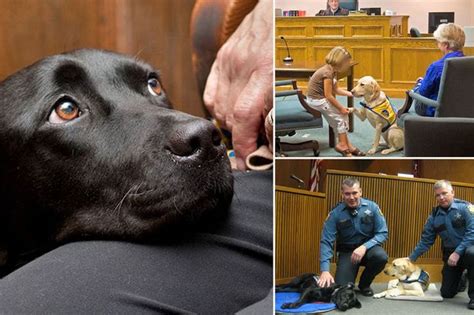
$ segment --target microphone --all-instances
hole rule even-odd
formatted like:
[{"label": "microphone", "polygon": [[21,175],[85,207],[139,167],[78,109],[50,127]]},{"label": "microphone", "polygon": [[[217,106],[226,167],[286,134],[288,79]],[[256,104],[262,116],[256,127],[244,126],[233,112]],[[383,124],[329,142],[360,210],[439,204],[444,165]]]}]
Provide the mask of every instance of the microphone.
[{"label": "microphone", "polygon": [[290,178],[298,182],[298,188],[302,188],[305,184],[305,182],[301,179],[295,175],[293,174],[291,174]]},{"label": "microphone", "polygon": [[288,66],[290,66],[293,62],[293,58],[291,56],[290,52],[289,47],[286,40],[284,36],[280,36],[280,38],[284,41],[287,51],[287,55],[283,60],[284,64]]}]

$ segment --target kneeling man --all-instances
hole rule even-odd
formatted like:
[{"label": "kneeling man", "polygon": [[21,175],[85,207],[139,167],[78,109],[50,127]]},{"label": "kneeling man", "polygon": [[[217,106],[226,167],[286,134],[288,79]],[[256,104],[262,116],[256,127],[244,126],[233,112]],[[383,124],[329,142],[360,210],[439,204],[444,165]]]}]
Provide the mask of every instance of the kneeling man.
[{"label": "kneeling man", "polygon": [[341,189],[343,202],[339,203],[330,213],[324,224],[320,246],[321,275],[319,281],[319,285],[324,287],[332,284],[335,280],[329,271],[330,261],[333,256],[334,243],[337,239],[337,267],[335,279],[336,283],[342,285],[355,281],[360,265],[366,266],[359,282],[359,289],[364,296],[372,296],[373,292],[370,286],[376,275],[383,270],[388,259],[387,254],[381,246],[388,238],[388,231],[385,219],[379,207],[375,202],[362,198],[362,192],[359,181],[353,178],[346,178],[342,183]]},{"label": "kneeling man", "polygon": [[442,271],[441,295],[445,298],[452,298],[458,293],[463,272],[466,268],[469,284],[468,293],[470,300],[467,308],[474,309],[474,206],[465,201],[454,198],[454,191],[450,182],[445,180],[440,180],[434,184],[434,192],[438,206],[433,209],[425,224],[422,234],[421,239],[412,253],[408,258],[413,262],[430,248],[436,240],[437,235],[441,236],[443,252],[443,259],[444,265]]}]

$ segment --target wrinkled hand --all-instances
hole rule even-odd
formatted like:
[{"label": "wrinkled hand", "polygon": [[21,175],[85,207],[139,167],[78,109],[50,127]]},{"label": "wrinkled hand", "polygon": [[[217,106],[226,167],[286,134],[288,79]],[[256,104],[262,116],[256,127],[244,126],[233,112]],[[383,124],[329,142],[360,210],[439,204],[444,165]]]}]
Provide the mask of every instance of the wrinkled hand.
[{"label": "wrinkled hand", "polygon": [[204,103],[209,111],[222,127],[232,132],[233,142],[238,168],[245,169],[245,158],[257,149],[257,140],[260,134],[265,135],[264,120],[273,105],[273,61],[272,24],[273,9],[271,0],[260,0],[252,12],[247,16],[234,33],[220,49],[215,60],[208,78],[204,94]]},{"label": "wrinkled hand", "polygon": [[456,266],[460,258],[460,255],[458,253],[454,252],[449,256],[448,261],[448,265],[452,267]]},{"label": "wrinkled hand", "polygon": [[320,276],[319,278],[318,285],[321,287],[328,287],[334,283],[334,279],[332,275],[327,271],[323,271]]},{"label": "wrinkled hand", "polygon": [[364,256],[366,252],[367,248],[363,245],[360,246],[354,250],[351,256],[351,260],[352,264],[359,264]]}]

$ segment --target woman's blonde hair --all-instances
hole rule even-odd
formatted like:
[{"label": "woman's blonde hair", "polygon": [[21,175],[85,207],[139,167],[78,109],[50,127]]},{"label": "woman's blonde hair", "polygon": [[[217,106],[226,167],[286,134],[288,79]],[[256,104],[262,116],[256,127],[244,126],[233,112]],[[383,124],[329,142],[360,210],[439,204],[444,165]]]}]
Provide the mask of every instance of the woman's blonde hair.
[{"label": "woman's blonde hair", "polygon": [[344,61],[352,58],[351,55],[344,47],[340,46],[336,46],[329,52],[325,59],[326,63],[332,66],[338,66]]},{"label": "woman's blonde hair", "polygon": [[434,36],[437,41],[441,43],[447,43],[450,50],[457,51],[462,50],[465,44],[465,34],[463,30],[459,25],[452,23],[446,24],[440,24],[437,29],[434,33]]}]

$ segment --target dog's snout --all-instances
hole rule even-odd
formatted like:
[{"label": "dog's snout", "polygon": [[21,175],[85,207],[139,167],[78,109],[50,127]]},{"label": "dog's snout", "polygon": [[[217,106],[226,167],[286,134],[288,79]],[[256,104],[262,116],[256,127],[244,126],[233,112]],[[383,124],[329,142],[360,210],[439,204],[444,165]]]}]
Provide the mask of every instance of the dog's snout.
[{"label": "dog's snout", "polygon": [[184,157],[197,156],[206,156],[210,152],[221,145],[221,137],[219,132],[213,124],[203,119],[193,119],[193,120],[183,123],[176,124],[175,131],[171,136],[168,143],[167,148],[173,155]]}]

